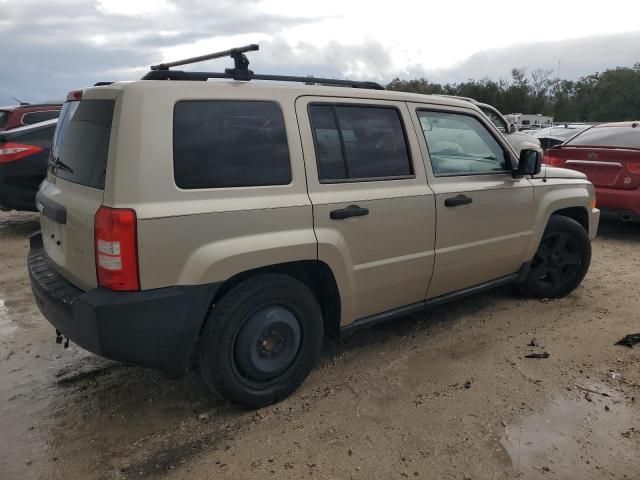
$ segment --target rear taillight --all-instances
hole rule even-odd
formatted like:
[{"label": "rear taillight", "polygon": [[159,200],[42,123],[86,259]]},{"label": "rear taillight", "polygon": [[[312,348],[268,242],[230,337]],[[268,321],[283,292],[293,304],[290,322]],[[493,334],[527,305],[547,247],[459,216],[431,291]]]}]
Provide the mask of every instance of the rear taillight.
[{"label": "rear taillight", "polygon": [[140,289],[137,252],[137,220],[135,211],[131,209],[118,209],[101,206],[95,216],[95,224],[94,229],[96,264],[98,284],[103,287],[113,290],[128,291]]},{"label": "rear taillight", "polygon": [[543,161],[545,164],[553,166],[562,166],[564,161],[560,158],[547,154],[545,154]]},{"label": "rear taillight", "polygon": [[0,146],[0,163],[7,163],[20,160],[28,156],[42,151],[42,147],[9,142]]},{"label": "rear taillight", "polygon": [[640,174],[640,163],[629,163],[626,165],[629,172],[629,173],[636,174]]}]

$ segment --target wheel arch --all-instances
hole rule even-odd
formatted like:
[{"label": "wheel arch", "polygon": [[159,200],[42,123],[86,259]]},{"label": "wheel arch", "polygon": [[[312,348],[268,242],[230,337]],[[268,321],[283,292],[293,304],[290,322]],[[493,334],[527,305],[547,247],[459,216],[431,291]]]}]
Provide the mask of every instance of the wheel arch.
[{"label": "wheel arch", "polygon": [[241,272],[224,281],[214,296],[212,302],[213,306],[234,286],[257,275],[268,273],[278,273],[290,276],[303,283],[312,291],[320,306],[323,317],[324,328],[327,335],[333,338],[339,337],[340,331],[341,305],[340,295],[334,274],[331,269],[326,263],[316,260],[302,260],[265,266]]}]

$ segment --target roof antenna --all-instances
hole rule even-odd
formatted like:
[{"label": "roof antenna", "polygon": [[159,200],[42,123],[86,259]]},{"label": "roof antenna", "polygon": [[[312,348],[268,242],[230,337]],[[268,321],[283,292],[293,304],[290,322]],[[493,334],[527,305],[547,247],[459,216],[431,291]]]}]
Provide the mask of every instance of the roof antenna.
[{"label": "roof antenna", "polygon": [[28,102],[24,102],[15,97],[11,96],[13,97],[9,97],[16,101],[21,105],[29,105],[29,103]]}]

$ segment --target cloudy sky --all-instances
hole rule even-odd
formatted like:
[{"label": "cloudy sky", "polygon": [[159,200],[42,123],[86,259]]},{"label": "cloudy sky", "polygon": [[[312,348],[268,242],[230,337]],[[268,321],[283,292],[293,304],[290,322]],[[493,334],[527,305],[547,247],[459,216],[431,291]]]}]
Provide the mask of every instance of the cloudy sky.
[{"label": "cloudy sky", "polygon": [[[141,78],[151,64],[208,53],[250,43],[259,43],[261,51],[249,54],[252,67],[256,72],[345,77],[388,81],[397,76],[408,78],[422,77],[441,82],[465,80],[471,78],[508,78],[511,67],[559,69],[561,78],[573,78],[617,66],[631,66],[640,60],[640,4],[628,0],[588,1],[560,0],[540,2],[484,0],[480,1],[453,0],[442,2],[395,0],[386,2],[335,0],[313,2],[283,0],[0,0],[0,35],[4,62],[0,70],[0,105],[15,103],[11,96],[27,101],[63,99],[68,91],[100,81]],[[222,70],[229,62],[220,60],[196,68]]]}]

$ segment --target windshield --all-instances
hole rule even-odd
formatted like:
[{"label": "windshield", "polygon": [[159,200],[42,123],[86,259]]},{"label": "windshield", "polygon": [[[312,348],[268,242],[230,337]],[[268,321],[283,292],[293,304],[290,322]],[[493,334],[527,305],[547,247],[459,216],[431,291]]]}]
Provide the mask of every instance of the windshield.
[{"label": "windshield", "polygon": [[52,152],[52,160],[58,165],[53,167],[55,175],[60,178],[94,188],[103,189],[105,177],[108,149],[114,106],[115,102],[111,100],[82,100],[65,103],[60,115],[60,120],[55,134]]},{"label": "windshield", "polygon": [[570,141],[567,145],[606,146],[624,148],[629,148],[640,149],[640,127],[635,128],[628,126],[606,126],[602,127],[595,127],[585,131]]}]

